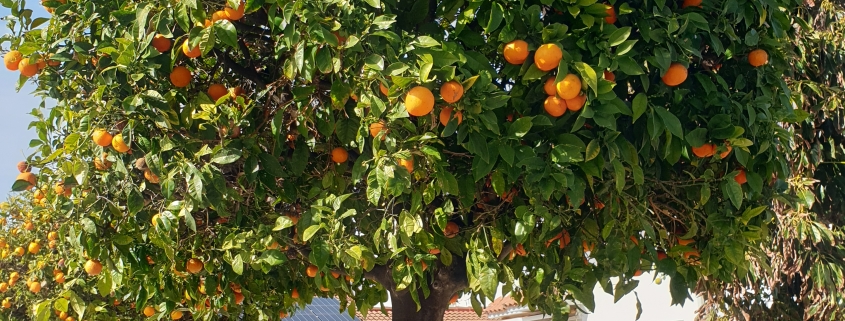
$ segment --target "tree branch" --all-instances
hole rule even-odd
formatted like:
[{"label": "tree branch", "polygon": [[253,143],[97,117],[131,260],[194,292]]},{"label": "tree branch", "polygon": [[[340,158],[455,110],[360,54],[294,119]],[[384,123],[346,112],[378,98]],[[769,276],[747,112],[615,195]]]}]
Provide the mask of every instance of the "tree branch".
[{"label": "tree branch", "polygon": [[261,88],[266,87],[266,83],[256,71],[246,68],[235,62],[225,53],[218,49],[214,49],[215,56],[219,59],[223,61],[224,65],[241,75],[256,83],[257,87]]}]

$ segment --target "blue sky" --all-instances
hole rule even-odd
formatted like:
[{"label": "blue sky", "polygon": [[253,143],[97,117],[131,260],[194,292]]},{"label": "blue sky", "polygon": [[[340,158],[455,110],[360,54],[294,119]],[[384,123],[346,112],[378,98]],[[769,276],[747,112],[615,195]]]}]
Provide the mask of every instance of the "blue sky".
[{"label": "blue sky", "polygon": [[[15,165],[33,151],[29,147],[29,141],[36,137],[35,131],[28,129],[29,124],[34,118],[29,113],[33,108],[37,108],[42,100],[31,95],[34,86],[30,84],[22,88],[19,93],[15,89],[19,76],[19,72],[6,70],[5,67],[0,67],[0,97],[4,100],[0,118],[0,198],[5,199],[5,195],[10,193],[12,185],[18,173]],[[33,17],[48,15],[40,5],[30,5],[34,11]],[[10,15],[10,9],[0,6],[0,16],[4,17]],[[7,28],[5,20],[0,27],[3,34],[7,34],[11,31]],[[9,50],[8,44],[4,44],[3,49],[4,53]]]}]

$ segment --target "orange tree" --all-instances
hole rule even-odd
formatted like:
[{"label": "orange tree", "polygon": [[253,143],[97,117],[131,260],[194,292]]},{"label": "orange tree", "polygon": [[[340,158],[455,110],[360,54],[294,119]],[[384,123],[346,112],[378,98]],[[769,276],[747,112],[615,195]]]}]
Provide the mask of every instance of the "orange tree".
[{"label": "orange tree", "polygon": [[[36,152],[27,159],[38,175],[24,175],[13,184],[23,197],[38,199],[31,212],[46,218],[32,238],[57,229],[63,263],[74,283],[42,282],[51,291],[18,297],[9,315],[46,320],[54,308],[90,320],[130,317],[211,319],[230,316],[266,320],[290,313],[314,295],[339,297],[350,312],[365,312],[390,298],[395,319],[440,320],[453,295],[467,291],[477,312],[496,295],[499,284],[520,302],[564,319],[569,311],[565,302],[576,300],[592,310],[595,285],[619,298],[635,290],[641,271],[654,269],[669,276],[674,303],[683,303],[699,280],[716,284],[744,278],[767,254],[761,250],[777,223],[773,197],[788,197],[793,167],[786,159],[793,137],[785,127],[801,119],[786,80],[798,1],[562,1],[558,0],[330,1],[57,1],[43,1],[52,17],[35,19],[22,2],[2,2],[11,9],[4,65],[37,86],[35,93],[56,106],[33,110]],[[134,313],[107,304],[114,299],[131,302]],[[27,274],[46,273],[28,266]]]}]

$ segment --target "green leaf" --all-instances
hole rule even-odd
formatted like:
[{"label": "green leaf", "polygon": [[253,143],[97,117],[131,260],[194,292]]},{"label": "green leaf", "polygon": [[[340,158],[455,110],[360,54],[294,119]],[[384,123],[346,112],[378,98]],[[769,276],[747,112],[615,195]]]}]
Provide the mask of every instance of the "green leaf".
[{"label": "green leaf", "polygon": [[752,208],[747,208],[742,214],[740,219],[743,225],[747,225],[750,220],[764,212],[767,208],[767,206],[758,206],[760,207]]},{"label": "green leaf", "polygon": [[211,162],[219,164],[229,164],[234,162],[241,158],[242,154],[242,150],[233,148],[223,148],[214,153],[211,159]]},{"label": "green leaf", "polygon": [[743,194],[741,186],[731,177],[726,177],[722,183],[722,189],[724,194],[728,197],[735,208],[740,208],[742,204],[743,198]]},{"label": "green leaf", "polygon": [[589,142],[586,148],[586,152],[585,161],[590,161],[598,156],[600,152],[600,148],[599,144],[600,144],[597,139],[594,139]]},{"label": "green leaf", "polygon": [[648,104],[648,99],[646,93],[638,93],[635,97],[632,102],[633,118],[633,123],[646,111]]},{"label": "green leaf", "polygon": [[321,228],[321,225],[317,224],[319,225],[314,225],[310,226],[303,232],[302,236],[302,240],[306,242],[312,238]]},{"label": "green leaf", "polygon": [[534,117],[526,116],[518,119],[511,124],[508,130],[510,137],[520,138],[526,135],[530,130],[533,125],[532,118]]},{"label": "green leaf", "polygon": [[585,63],[581,62],[574,63],[575,68],[579,71],[582,78],[593,91],[596,94],[598,94],[598,82],[597,75],[595,71],[592,67]]},{"label": "green leaf", "polygon": [[233,48],[238,48],[238,40],[237,31],[234,26],[229,20],[224,19],[214,23],[214,28],[217,38],[221,40],[225,44]]},{"label": "green leaf", "polygon": [[618,29],[613,32],[608,38],[609,45],[612,47],[617,46],[623,43],[630,35],[631,31],[631,27],[626,26]]},{"label": "green leaf", "polygon": [[491,300],[495,297],[497,288],[499,283],[497,279],[497,273],[496,269],[488,266],[489,267],[482,267],[479,273],[478,279],[481,284],[481,289],[484,294]]},{"label": "green leaf", "polygon": [[365,0],[366,3],[372,7],[377,9],[381,8],[381,4],[380,0]]},{"label": "green leaf", "polygon": [[281,251],[277,250],[268,250],[263,252],[259,260],[267,263],[268,265],[273,266],[279,265],[287,261],[286,257]]},{"label": "green leaf", "polygon": [[620,57],[616,60],[619,66],[619,70],[628,75],[641,75],[645,73],[642,68],[642,64],[638,63],[630,57]]},{"label": "green leaf", "polygon": [[684,138],[684,133],[679,119],[673,114],[664,108],[658,106],[654,108],[658,115],[662,120],[667,129],[674,135],[682,139]]},{"label": "green leaf", "polygon": [[243,274],[244,265],[244,261],[240,253],[233,258],[231,265],[232,265],[233,272],[234,272],[239,275]]},{"label": "green leaf", "polygon": [[699,147],[703,145],[707,142],[707,132],[708,132],[706,128],[697,128],[687,133],[685,140],[692,146],[695,147]]},{"label": "green leaf", "polygon": [[497,2],[493,2],[491,6],[489,19],[484,27],[485,32],[489,34],[497,29],[501,23],[504,17],[504,10],[501,4]]},{"label": "green leaf", "polygon": [[122,234],[118,234],[114,236],[113,241],[116,244],[121,245],[125,245],[123,246],[130,244],[134,241],[132,237],[127,235]]}]

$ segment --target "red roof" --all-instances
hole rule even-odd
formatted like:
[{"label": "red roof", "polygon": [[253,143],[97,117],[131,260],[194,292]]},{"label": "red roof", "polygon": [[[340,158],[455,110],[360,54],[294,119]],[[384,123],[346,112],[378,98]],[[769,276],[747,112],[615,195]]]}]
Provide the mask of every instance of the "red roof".
[{"label": "red roof", "polygon": [[509,308],[519,306],[519,303],[514,300],[511,296],[506,296],[494,300],[492,303],[490,303],[484,311],[485,314],[504,312]]},{"label": "red roof", "polygon": [[[446,311],[443,321],[490,321],[485,317],[479,317],[472,308],[451,308]],[[363,321],[392,321],[392,309],[386,308],[387,315],[383,314],[380,309],[374,309],[370,310],[366,318],[365,318],[359,314],[358,317]]]}]

